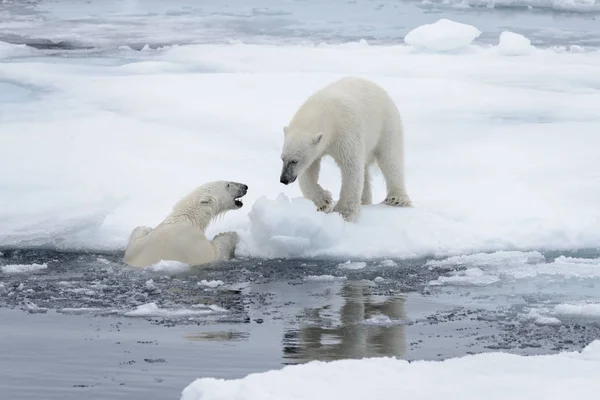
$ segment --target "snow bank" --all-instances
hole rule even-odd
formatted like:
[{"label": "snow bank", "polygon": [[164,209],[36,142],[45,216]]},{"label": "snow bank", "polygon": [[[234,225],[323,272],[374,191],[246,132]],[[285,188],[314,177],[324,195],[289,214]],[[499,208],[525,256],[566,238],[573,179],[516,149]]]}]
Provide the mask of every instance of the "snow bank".
[{"label": "snow bank", "polygon": [[374,358],[359,360],[345,360],[330,362],[314,362],[261,373],[252,374],[240,379],[228,380],[209,378],[197,379],[183,390],[180,400],[218,400],[225,399],[248,400],[269,399],[288,400],[328,400],[341,397],[346,400],[397,398],[399,393],[405,398],[426,400],[453,399],[480,399],[483,393],[488,400],[523,400],[537,398],[548,400],[561,400],[569,397],[587,399],[594,398],[600,389],[600,382],[597,378],[600,367],[600,341],[594,341],[582,351],[540,356],[520,356],[502,353],[489,353],[450,359],[441,362],[427,361],[410,362],[392,358]]},{"label": "snow bank", "polygon": [[443,52],[459,50],[468,47],[481,34],[480,30],[471,25],[461,23],[446,19],[441,19],[436,22],[419,26],[408,32],[404,39],[407,44],[419,50],[425,50]]},{"label": "snow bank", "polygon": [[528,55],[535,51],[535,47],[531,45],[531,41],[523,35],[512,32],[506,31],[502,31],[499,37],[499,42],[497,48],[501,54],[509,56]]},{"label": "snow bank", "polygon": [[32,264],[18,264],[4,265],[0,267],[1,271],[6,274],[21,274],[34,272],[47,269],[47,263],[39,264],[34,263]]}]

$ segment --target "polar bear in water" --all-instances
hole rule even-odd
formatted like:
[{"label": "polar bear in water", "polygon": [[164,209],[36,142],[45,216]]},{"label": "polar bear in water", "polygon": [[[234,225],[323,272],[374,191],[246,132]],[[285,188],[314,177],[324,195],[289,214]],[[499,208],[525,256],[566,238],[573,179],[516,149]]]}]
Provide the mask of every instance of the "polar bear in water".
[{"label": "polar bear in water", "polygon": [[139,226],[134,229],[130,236],[123,261],[133,267],[147,267],[162,260],[177,261],[194,266],[233,258],[235,249],[239,239],[237,232],[228,232],[219,234],[211,242],[206,238],[205,231],[212,219],[226,211],[239,209],[244,205],[240,199],[247,194],[248,186],[240,183],[223,181],[215,181],[203,185],[197,188],[175,204],[171,213],[155,229],[145,226]]},{"label": "polar bear in water", "polygon": [[[356,77],[345,77],[326,86],[309,97],[299,108],[288,125],[283,128],[284,142],[281,156],[283,163],[280,182],[287,185],[299,178],[300,189],[305,197],[314,203],[319,211],[337,211],[348,221],[355,221],[359,216],[361,204],[367,205],[372,203],[369,167],[376,162],[384,175],[387,188],[387,195],[383,203],[392,206],[409,208],[412,204],[405,187],[404,176],[404,154],[403,129],[399,111],[388,93],[380,86],[368,80]],[[342,182],[339,200],[334,208],[331,194],[318,184],[321,159],[325,155],[331,155],[341,169]]]}]

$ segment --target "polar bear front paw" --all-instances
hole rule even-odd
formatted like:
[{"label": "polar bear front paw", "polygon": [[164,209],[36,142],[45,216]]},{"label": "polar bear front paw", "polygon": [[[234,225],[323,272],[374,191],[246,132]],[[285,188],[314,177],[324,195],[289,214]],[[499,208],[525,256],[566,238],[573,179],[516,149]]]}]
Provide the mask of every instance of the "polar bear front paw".
[{"label": "polar bear front paw", "polygon": [[398,196],[394,195],[393,195],[386,197],[386,199],[382,202],[385,204],[390,206],[401,207],[412,207],[412,203],[410,199],[407,195],[402,195]]},{"label": "polar bear front paw", "polygon": [[218,234],[214,237],[213,242],[219,250],[219,260],[228,260],[234,258],[235,248],[239,241],[239,236],[237,232],[226,232]]},{"label": "polar bear front paw", "polygon": [[313,201],[316,206],[318,211],[327,213],[333,211],[333,201],[331,193],[328,191],[324,190],[318,194],[320,195],[315,196]]}]

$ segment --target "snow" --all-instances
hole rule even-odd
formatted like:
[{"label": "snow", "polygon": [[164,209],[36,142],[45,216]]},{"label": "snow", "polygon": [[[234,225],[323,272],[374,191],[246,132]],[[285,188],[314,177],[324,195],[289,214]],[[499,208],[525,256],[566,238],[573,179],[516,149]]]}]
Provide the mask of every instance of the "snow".
[{"label": "snow", "polygon": [[440,51],[438,52],[453,51],[463,49],[471,45],[474,40],[481,35],[481,31],[472,25],[461,23],[446,19],[440,19],[434,23],[421,25],[408,32],[404,39],[407,44],[419,50]]},{"label": "snow", "polygon": [[593,398],[600,389],[600,381],[596,378],[600,367],[600,341],[595,341],[579,352],[565,352],[553,355],[523,356],[501,353],[480,354],[441,361],[417,361],[410,363],[404,360],[389,358],[371,358],[359,360],[344,360],[329,362],[314,361],[306,364],[286,367],[280,370],[251,374],[241,379],[226,380],[211,378],[196,379],[182,391],[181,400],[218,400],[225,399],[250,400],[261,399],[328,400],[332,398],[343,398],[347,400],[395,398],[400,390],[404,398],[431,400],[443,398],[462,399],[480,399],[483,392],[489,400],[542,398],[546,400],[559,400],[567,397],[582,398]]},{"label": "snow", "polygon": [[[39,56],[5,60],[0,64],[2,140],[12,145],[0,147],[0,247],[44,247],[62,249],[123,251],[132,229],[139,225],[156,226],[169,212],[176,201],[199,184],[216,179],[236,180],[250,185],[243,207],[214,222],[207,230],[208,237],[227,230],[239,231],[241,239],[236,254],[241,257],[333,257],[343,262],[349,259],[442,257],[502,250],[535,251],[596,248],[600,234],[600,203],[598,149],[600,124],[597,70],[600,63],[599,52],[575,53],[541,48],[525,57],[506,57],[495,48],[472,44],[467,54],[422,54],[405,45],[375,46],[364,43],[309,45],[254,45],[239,43],[229,45],[205,44],[151,49],[133,57],[128,50],[114,53],[114,62],[92,64],[87,58],[45,59]],[[360,75],[382,84],[396,101],[404,119],[406,143],[406,182],[415,207],[403,210],[378,204],[386,196],[382,175],[375,169],[373,180],[374,205],[363,207],[357,224],[347,224],[336,214],[318,213],[310,202],[301,198],[298,185],[283,186],[279,181],[282,128],[303,100],[315,90],[344,75]],[[322,165],[320,183],[338,199],[340,186],[339,170],[329,158]],[[540,267],[559,276],[569,276],[568,269],[547,262]],[[149,268],[160,271],[190,268],[170,261]],[[572,268],[579,274],[597,275],[592,264]],[[535,273],[525,266],[513,273]],[[476,266],[492,277],[498,273]]]},{"label": "snow", "polygon": [[499,42],[497,47],[501,54],[511,56],[524,55],[528,55],[532,53],[536,48],[531,45],[531,41],[523,35],[512,32],[506,31],[502,31],[499,37]]},{"label": "snow", "polygon": [[40,264],[34,263],[32,264],[16,264],[4,265],[0,267],[1,271],[6,274],[24,274],[44,270],[48,267],[46,263]]}]

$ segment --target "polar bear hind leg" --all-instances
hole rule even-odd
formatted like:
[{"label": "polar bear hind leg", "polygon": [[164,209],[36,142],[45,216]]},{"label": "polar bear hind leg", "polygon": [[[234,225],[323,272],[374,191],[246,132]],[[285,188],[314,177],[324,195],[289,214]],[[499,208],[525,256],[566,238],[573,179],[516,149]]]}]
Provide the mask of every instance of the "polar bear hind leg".
[{"label": "polar bear hind leg", "polygon": [[377,163],[385,179],[387,190],[387,195],[383,202],[384,204],[399,207],[412,207],[412,203],[406,191],[404,179],[404,173],[403,150],[402,135],[393,132],[387,135],[389,139],[386,143],[379,148],[377,154]]}]

